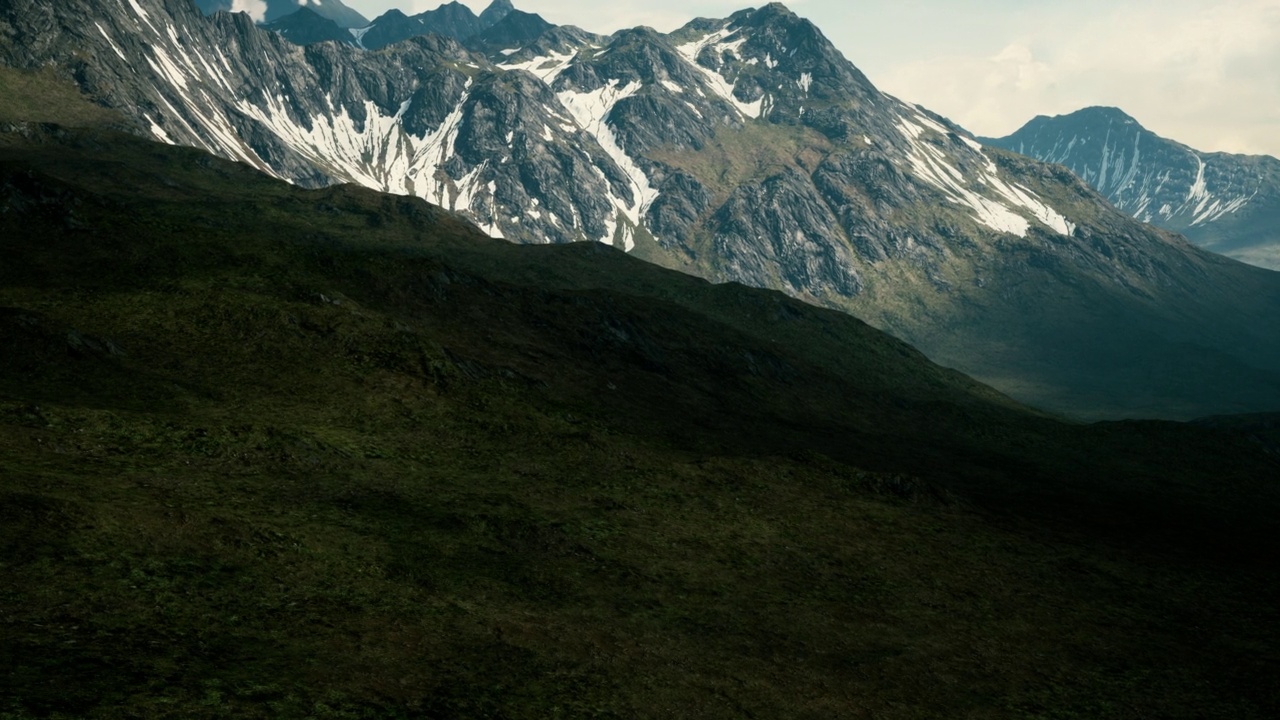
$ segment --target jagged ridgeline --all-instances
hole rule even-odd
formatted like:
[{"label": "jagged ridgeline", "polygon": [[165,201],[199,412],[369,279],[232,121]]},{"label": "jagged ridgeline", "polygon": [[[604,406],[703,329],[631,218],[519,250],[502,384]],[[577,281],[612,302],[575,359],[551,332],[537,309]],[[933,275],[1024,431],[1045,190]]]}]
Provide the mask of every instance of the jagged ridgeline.
[{"label": "jagged ridgeline", "polygon": [[1082,417],[1158,416],[1179,418],[1280,408],[1280,283],[1275,276],[1197,250],[1177,236],[1136,222],[1064,170],[983,145],[962,129],[923,108],[883,94],[811,24],[776,3],[719,20],[699,19],[668,35],[640,27],[605,37],[549,24],[501,4],[478,16],[459,5],[440,7],[433,22],[452,18],[466,42],[432,32],[369,51],[371,32],[400,19],[391,14],[349,34],[356,41],[299,46],[253,24],[244,13],[204,16],[183,0],[112,0],[94,5],[17,0],[0,9],[6,39],[0,58],[17,67],[55,65],[98,102],[122,112],[141,133],[162,141],[199,147],[309,188],[344,182],[421,198],[466,216],[490,235],[524,243],[604,242],[651,261],[715,280],[778,289],[808,301],[850,312],[1022,400]]},{"label": "jagged ridgeline", "polygon": [[1272,157],[1201,152],[1154,134],[1118,108],[1095,107],[1056,117],[1039,116],[1008,137],[989,140],[992,144],[1067,167],[1110,200],[1119,209],[1139,219],[1181,233],[1200,246],[1258,266],[1280,271],[1280,160]]}]

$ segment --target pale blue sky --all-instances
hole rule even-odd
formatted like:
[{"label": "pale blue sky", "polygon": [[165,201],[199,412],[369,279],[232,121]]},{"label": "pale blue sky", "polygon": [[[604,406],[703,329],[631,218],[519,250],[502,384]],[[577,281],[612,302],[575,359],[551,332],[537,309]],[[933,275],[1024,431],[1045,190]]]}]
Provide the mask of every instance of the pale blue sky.
[{"label": "pale blue sky", "polygon": [[[814,22],[880,89],[939,112],[979,135],[1004,135],[1035,115],[1065,113],[1091,104],[1120,106],[1153,131],[1203,150],[1280,154],[1280,0],[794,0],[786,5]],[[575,24],[600,34],[642,24],[667,32],[698,16],[721,18],[753,3],[728,0],[512,0],[518,9],[538,13],[555,24]],[[441,0],[343,0],[370,18],[394,6],[410,14],[438,7]],[[479,13],[489,0],[462,0]]]}]

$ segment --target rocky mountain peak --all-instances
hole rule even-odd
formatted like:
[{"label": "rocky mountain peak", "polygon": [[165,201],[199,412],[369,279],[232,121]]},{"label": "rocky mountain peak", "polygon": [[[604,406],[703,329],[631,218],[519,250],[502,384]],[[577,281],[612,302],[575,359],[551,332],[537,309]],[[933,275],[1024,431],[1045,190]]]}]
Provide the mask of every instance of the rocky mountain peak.
[{"label": "rocky mountain peak", "polygon": [[[536,39],[556,26],[546,21],[539,15],[516,10],[511,10],[494,23],[470,38],[467,43],[471,47],[479,49],[492,47],[501,49],[518,47],[522,44]],[[485,18],[482,14],[481,18],[482,24]]]},{"label": "rocky mountain peak", "polygon": [[[508,0],[496,0],[478,16],[467,6],[455,0],[411,17],[397,10],[388,11],[357,33],[359,47],[376,50],[412,37],[432,33],[448,36],[461,41],[467,41],[479,51],[494,51],[504,42],[520,42],[534,38],[553,26],[535,14],[519,12]],[[480,37],[486,30],[495,29],[488,37]]]},{"label": "rocky mountain peak", "polygon": [[1110,121],[1118,121],[1137,124],[1136,119],[1116,106],[1090,106],[1068,114],[1062,117],[1089,122],[1101,120]]},{"label": "rocky mountain peak", "polygon": [[371,24],[377,24],[383,22],[404,20],[409,17],[399,8],[390,8],[382,14],[376,17]]},{"label": "rocky mountain peak", "polygon": [[1151,133],[1133,117],[1119,108],[1107,106],[1091,106],[1069,113],[1056,116],[1038,116],[1028,123],[1028,126],[1047,126],[1062,127],[1069,126],[1083,132],[1142,133]]},{"label": "rocky mountain peak", "polygon": [[462,16],[474,18],[477,17],[470,7],[456,0],[442,4],[433,11],[426,11],[429,13],[437,13],[443,16]]},{"label": "rocky mountain peak", "polygon": [[515,9],[514,5],[508,0],[493,0],[481,13],[479,16],[480,23],[487,28],[495,25],[502,20]]},{"label": "rocky mountain peak", "polygon": [[1109,199],[1117,207],[1140,220],[1182,233],[1197,244],[1260,266],[1280,269],[1280,240],[1273,229],[1280,218],[1280,159],[1202,152],[1152,132],[1123,110],[1112,107],[1089,107],[1059,116],[1038,116],[1009,136],[984,141],[1049,162],[1062,164]]},{"label": "rocky mountain peak", "polygon": [[762,21],[766,21],[773,18],[789,18],[799,19],[797,15],[793,12],[784,4],[780,2],[772,2],[754,11],[749,11],[751,16]]}]

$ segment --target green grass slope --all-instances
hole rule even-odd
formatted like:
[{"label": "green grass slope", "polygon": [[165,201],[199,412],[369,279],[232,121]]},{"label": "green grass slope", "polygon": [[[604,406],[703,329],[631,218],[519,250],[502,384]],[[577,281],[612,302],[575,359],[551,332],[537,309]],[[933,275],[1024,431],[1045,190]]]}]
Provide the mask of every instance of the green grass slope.
[{"label": "green grass slope", "polygon": [[593,245],[526,247],[490,240],[454,217],[418,201],[349,188],[303,191],[206,155],[103,131],[28,124],[0,134],[0,714],[2,718],[1046,717],[1274,717],[1279,711],[1276,599],[1277,463],[1243,435],[1169,423],[1066,424],[1024,408],[848,316],[742,286],[715,286]]},{"label": "green grass slope", "polygon": [[26,122],[55,123],[79,127],[97,127],[126,126],[123,118],[110,110],[93,103],[81,95],[76,87],[50,69],[34,72],[25,72],[6,67],[0,67],[0,123]]}]

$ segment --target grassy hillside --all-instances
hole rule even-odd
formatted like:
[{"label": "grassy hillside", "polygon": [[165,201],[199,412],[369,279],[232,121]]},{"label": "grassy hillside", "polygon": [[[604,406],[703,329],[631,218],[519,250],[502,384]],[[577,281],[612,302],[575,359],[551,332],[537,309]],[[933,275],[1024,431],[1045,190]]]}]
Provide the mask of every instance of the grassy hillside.
[{"label": "grassy hillside", "polygon": [[82,96],[76,87],[57,75],[53,70],[47,69],[37,72],[24,72],[6,67],[0,67],[0,122],[30,122],[55,123],[78,127],[106,127],[125,124],[122,118],[111,111],[91,102]]},{"label": "grassy hillside", "polygon": [[529,248],[486,239],[458,219],[420,202],[345,187],[305,192],[203,154],[106,132],[28,125],[0,135],[0,669],[0,718],[818,717],[1274,717],[1280,710],[1275,533],[1280,502],[1276,462],[1245,435],[1168,423],[1066,424],[1020,406],[852,318],[764,291],[708,284],[595,245]]}]

